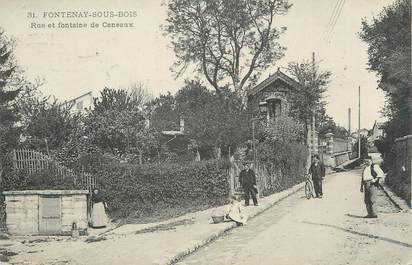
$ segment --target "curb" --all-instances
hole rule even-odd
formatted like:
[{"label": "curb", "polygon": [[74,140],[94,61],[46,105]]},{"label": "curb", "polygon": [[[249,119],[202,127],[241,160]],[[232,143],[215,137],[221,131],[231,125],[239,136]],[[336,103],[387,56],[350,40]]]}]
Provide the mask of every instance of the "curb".
[{"label": "curb", "polygon": [[[165,265],[170,265],[174,264],[186,256],[194,252],[198,249],[212,242],[224,234],[228,231],[238,226],[234,223],[229,223],[228,226],[212,234],[205,239],[197,242],[191,247],[185,250],[178,253],[169,259],[167,262],[163,263]],[[275,204],[292,195],[304,188],[305,182],[296,185],[288,189],[272,195],[270,196],[274,196],[281,193],[285,193],[278,198],[273,201],[269,202],[268,204],[263,207],[258,209],[257,211],[252,213],[248,216],[248,220],[253,218],[267,210],[275,205]]]},{"label": "curb", "polygon": [[398,209],[402,212],[408,212],[410,209],[405,201],[394,193],[390,188],[390,187],[384,184],[380,186],[382,187],[385,194]]}]

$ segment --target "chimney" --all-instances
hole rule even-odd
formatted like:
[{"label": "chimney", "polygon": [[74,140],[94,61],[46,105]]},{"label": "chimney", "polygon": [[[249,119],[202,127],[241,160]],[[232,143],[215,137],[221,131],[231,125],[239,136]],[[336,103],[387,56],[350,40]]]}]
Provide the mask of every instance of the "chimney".
[{"label": "chimney", "polygon": [[182,117],[180,117],[180,132],[184,132],[184,118]]},{"label": "chimney", "polygon": [[351,108],[348,108],[348,131],[350,135],[351,132]]}]

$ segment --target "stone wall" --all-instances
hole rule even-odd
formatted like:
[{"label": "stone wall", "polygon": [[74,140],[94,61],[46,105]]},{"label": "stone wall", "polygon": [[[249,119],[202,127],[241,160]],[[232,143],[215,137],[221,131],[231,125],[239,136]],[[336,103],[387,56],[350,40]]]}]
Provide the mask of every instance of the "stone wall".
[{"label": "stone wall", "polygon": [[6,225],[7,229],[10,234],[19,235],[38,234],[38,224],[39,216],[38,212],[39,204],[39,199],[38,195],[30,195],[14,195],[6,196],[5,200],[6,206]]},{"label": "stone wall", "polygon": [[71,195],[62,197],[62,232],[70,232],[72,228],[72,223],[76,223],[78,229],[87,229],[88,225],[87,212],[87,200],[86,195]]},{"label": "stone wall", "polygon": [[345,139],[339,138],[334,137],[333,133],[327,133],[324,137],[319,140],[320,143],[325,143],[324,148],[320,148],[319,152],[323,152],[319,155],[322,159],[325,166],[332,168],[338,166],[351,159],[351,145],[349,139]]}]

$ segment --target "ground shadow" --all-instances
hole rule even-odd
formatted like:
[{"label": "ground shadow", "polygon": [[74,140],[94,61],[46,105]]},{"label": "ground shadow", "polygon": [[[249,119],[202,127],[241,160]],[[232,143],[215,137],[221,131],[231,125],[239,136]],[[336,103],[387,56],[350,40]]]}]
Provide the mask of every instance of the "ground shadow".
[{"label": "ground shadow", "polygon": [[400,245],[405,247],[412,248],[412,245],[407,243],[402,242],[388,238],[359,232],[356,231],[343,228],[333,225],[326,224],[316,223],[305,221],[302,222],[304,223],[314,225],[327,227],[332,228],[349,233],[370,238],[385,241],[391,243]]},{"label": "ground shadow", "polygon": [[346,214],[346,216],[354,218],[359,218],[363,219],[365,217],[363,216],[356,215],[350,214]]}]

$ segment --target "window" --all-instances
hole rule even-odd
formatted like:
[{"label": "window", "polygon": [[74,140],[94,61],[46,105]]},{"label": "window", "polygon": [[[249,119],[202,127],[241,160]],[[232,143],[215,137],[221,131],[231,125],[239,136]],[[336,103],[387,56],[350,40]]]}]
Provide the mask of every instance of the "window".
[{"label": "window", "polygon": [[78,110],[83,110],[83,101],[79,101],[78,103],[77,101],[76,108]]},{"label": "window", "polygon": [[271,119],[275,119],[281,115],[281,100],[279,99],[272,99],[268,101],[269,109],[269,118]]}]

